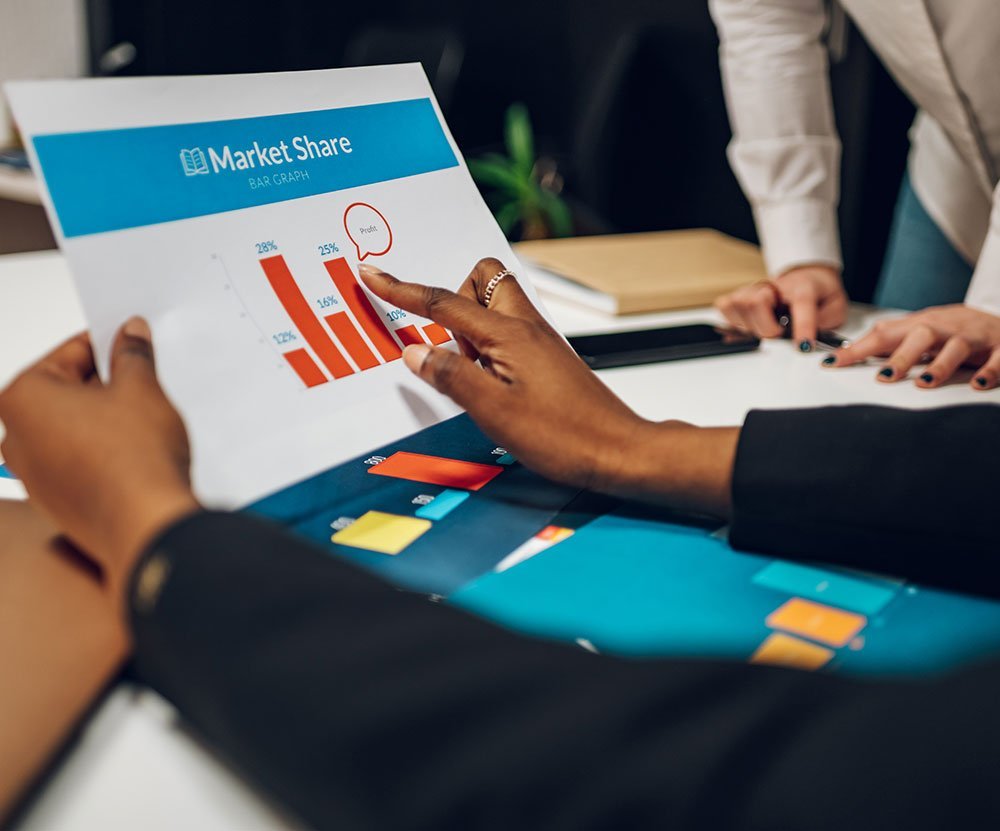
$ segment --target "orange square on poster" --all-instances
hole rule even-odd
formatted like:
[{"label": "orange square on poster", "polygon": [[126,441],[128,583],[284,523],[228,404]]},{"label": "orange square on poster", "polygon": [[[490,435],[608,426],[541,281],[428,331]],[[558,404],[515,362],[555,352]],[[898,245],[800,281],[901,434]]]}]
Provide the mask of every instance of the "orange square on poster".
[{"label": "orange square on poster", "polygon": [[843,647],[867,624],[867,617],[844,611],[796,597],[791,599],[769,615],[765,622],[767,626],[789,632],[836,647]]},{"label": "orange square on poster", "polygon": [[504,467],[399,451],[368,470],[370,474],[392,477],[453,488],[476,491],[480,489],[503,471]]},{"label": "orange square on poster", "polygon": [[750,658],[749,663],[782,666],[804,670],[817,670],[827,664],[835,654],[832,650],[776,631],[767,637]]}]

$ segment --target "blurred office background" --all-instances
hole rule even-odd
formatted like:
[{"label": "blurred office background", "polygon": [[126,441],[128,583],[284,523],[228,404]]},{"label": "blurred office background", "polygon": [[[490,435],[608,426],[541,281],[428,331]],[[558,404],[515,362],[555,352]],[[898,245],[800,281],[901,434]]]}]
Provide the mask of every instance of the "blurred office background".
[{"label": "blurred office background", "polygon": [[[523,102],[533,125],[540,172],[571,208],[577,232],[632,231],[708,226],[754,241],[750,211],[726,162],[725,148],[730,136],[718,68],[718,43],[705,0],[546,0],[514,0],[488,6],[456,0],[382,0],[378,4],[280,0],[0,0],[0,80],[24,76],[193,74],[295,70],[416,60],[424,64],[458,143],[468,158],[503,150],[505,114],[512,103]],[[836,116],[844,145],[841,218],[848,288],[855,299],[869,299],[877,275],[906,154],[911,108],[853,27],[835,25],[829,35]],[[27,228],[40,217],[5,198],[0,181],[0,252],[52,245],[48,229]],[[0,120],[0,146],[11,137]]]}]

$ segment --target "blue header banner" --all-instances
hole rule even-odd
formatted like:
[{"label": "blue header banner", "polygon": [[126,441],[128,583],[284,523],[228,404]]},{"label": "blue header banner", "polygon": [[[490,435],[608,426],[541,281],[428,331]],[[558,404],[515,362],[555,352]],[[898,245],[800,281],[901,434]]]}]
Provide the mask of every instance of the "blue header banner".
[{"label": "blue header banner", "polygon": [[455,167],[458,163],[429,98],[354,107],[211,122],[35,136],[33,141],[64,236],[68,238],[209,215],[300,198]]}]

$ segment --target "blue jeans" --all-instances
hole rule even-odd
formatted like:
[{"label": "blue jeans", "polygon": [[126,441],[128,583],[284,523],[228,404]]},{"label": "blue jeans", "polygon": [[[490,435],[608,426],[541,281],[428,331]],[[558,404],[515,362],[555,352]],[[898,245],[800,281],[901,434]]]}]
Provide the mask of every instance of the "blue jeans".
[{"label": "blue jeans", "polygon": [[927,307],[963,302],[974,268],[958,253],[923,207],[913,189],[907,172],[903,179],[898,197],[883,267],[873,300],[879,306],[916,310]]}]

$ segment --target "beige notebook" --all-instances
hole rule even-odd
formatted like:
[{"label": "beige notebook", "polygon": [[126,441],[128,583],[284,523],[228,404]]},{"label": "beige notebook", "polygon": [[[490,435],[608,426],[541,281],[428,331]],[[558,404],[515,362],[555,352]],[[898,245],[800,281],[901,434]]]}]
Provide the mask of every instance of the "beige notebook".
[{"label": "beige notebook", "polygon": [[541,291],[615,314],[629,314],[710,305],[718,296],[741,286],[767,278],[762,256],[756,246],[710,229],[696,229],[522,242],[514,246],[518,256],[544,270],[532,276]]}]

